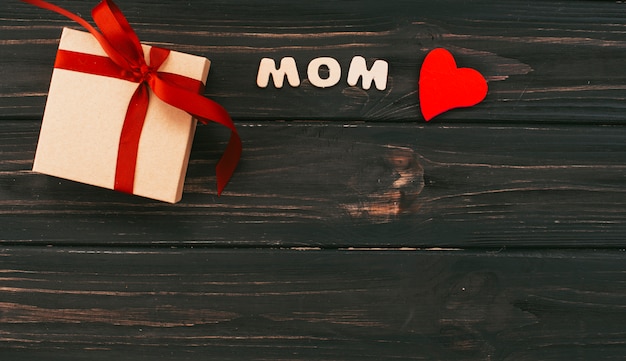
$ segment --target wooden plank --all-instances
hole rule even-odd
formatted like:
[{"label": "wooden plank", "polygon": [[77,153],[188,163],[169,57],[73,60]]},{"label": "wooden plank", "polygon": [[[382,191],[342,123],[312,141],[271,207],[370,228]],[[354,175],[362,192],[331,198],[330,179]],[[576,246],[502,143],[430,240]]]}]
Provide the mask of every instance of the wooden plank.
[{"label": "wooden plank", "polygon": [[[238,120],[310,119],[359,119],[380,121],[421,120],[416,93],[419,68],[427,51],[436,47],[446,47],[454,53],[460,66],[475,67],[488,78],[490,91],[485,102],[474,108],[450,112],[439,120],[471,120],[539,122],[623,123],[626,119],[623,97],[626,80],[622,67],[626,57],[626,48],[622,29],[626,22],[626,7],[620,2],[579,1],[569,2],[536,0],[512,1],[367,1],[338,3],[332,0],[301,2],[269,0],[261,7],[248,1],[162,1],[158,3],[133,0],[119,4],[143,40],[208,57],[213,60],[207,94],[224,105]],[[41,118],[61,26],[75,26],[55,14],[15,1],[4,1],[0,6],[0,55],[0,116],[6,118],[24,117]],[[299,88],[259,89],[255,83],[260,58],[270,57],[278,60],[286,55],[296,57],[301,78],[306,78],[306,66],[311,59],[329,55],[339,61],[343,69],[342,82],[329,89],[318,89],[305,80]],[[373,60],[384,59],[390,63],[389,86],[385,91],[347,86],[346,79],[350,60],[357,55]],[[59,0],[58,4],[87,17],[94,2]]]},{"label": "wooden plank", "polygon": [[626,354],[626,294],[625,251],[595,252],[564,251],[540,252],[392,251],[326,251],[250,250],[9,247],[0,251],[0,355],[4,359],[155,359],[193,360],[210,358],[224,360],[440,360],[614,360]]},{"label": "wooden plank", "polygon": [[622,247],[626,229],[626,195],[623,187],[626,174],[626,129],[619,127],[526,126],[513,128],[487,125],[455,126],[407,124],[375,125],[364,123],[240,123],[245,152],[240,167],[221,198],[215,196],[214,166],[227,138],[220,128],[200,126],[195,140],[182,203],[172,205],[97,188],[30,172],[40,122],[32,121],[0,122],[0,237],[5,244],[26,243],[51,244],[190,244],[252,246],[312,246],[335,247],[353,246],[470,247]]}]

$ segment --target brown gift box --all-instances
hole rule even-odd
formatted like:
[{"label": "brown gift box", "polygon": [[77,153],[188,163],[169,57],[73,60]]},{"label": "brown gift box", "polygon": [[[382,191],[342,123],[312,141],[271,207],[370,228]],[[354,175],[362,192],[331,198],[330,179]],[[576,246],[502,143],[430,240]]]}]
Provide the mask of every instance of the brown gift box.
[{"label": "brown gift box", "polygon": [[[33,171],[106,188],[113,189],[120,136],[129,101],[138,84],[133,82],[110,77],[54,68],[33,167]],[[149,104],[139,144],[135,174],[133,194],[172,203],[181,200],[188,160],[197,121],[188,113],[165,103],[151,93]],[[205,58],[172,51],[159,70],[180,75],[205,82],[211,62]],[[64,28],[58,49],[102,56],[107,56],[95,38],[89,33]],[[150,46],[142,45],[147,59]]]}]

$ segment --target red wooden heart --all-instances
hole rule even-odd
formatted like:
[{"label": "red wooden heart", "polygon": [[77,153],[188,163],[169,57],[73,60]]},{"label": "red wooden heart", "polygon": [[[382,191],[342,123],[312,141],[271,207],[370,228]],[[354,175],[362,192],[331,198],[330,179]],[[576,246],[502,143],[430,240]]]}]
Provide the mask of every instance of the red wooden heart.
[{"label": "red wooden heart", "polygon": [[442,48],[437,48],[428,53],[421,68],[419,82],[419,96],[421,112],[427,122],[438,115],[455,108],[474,106],[482,101],[486,96],[488,87],[485,78],[477,71],[470,68],[457,68],[455,60],[450,52]]}]

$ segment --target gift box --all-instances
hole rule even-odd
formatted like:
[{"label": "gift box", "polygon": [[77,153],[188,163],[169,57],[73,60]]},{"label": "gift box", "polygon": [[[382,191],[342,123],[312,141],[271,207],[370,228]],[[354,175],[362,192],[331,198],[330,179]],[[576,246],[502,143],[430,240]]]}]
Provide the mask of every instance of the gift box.
[{"label": "gift box", "polygon": [[[114,77],[54,67],[33,167],[33,171],[105,188],[115,189],[116,175],[120,137],[131,99],[139,83]],[[181,199],[190,150],[196,126],[196,120],[189,113],[168,104],[152,94],[149,88],[149,101],[138,144],[132,189],[129,193],[172,203]],[[177,74],[205,83],[211,62],[202,57],[171,51],[158,70],[164,72]],[[61,36],[58,57],[61,51],[106,57],[107,53],[92,34],[65,28]],[[150,46],[142,45],[145,58],[149,59]]]}]

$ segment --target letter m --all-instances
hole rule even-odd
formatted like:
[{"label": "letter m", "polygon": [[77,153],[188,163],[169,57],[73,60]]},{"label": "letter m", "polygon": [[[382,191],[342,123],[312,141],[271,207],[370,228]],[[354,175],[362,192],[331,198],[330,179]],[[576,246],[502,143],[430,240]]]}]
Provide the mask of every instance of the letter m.
[{"label": "letter m", "polygon": [[286,77],[291,87],[297,87],[300,85],[300,81],[295,59],[292,57],[283,57],[280,62],[280,66],[277,70],[274,59],[268,58],[263,58],[260,63],[257,76],[257,85],[262,88],[266,88],[268,85],[270,76],[272,76],[274,81],[274,86],[277,88],[282,88],[285,76]]},{"label": "letter m", "polygon": [[382,90],[386,89],[388,74],[388,63],[383,60],[376,60],[370,69],[368,71],[365,58],[360,56],[356,56],[352,60],[349,69],[347,81],[350,86],[355,86],[358,82],[359,78],[362,78],[362,88],[368,90],[371,86],[372,81],[374,81],[377,89]]}]

